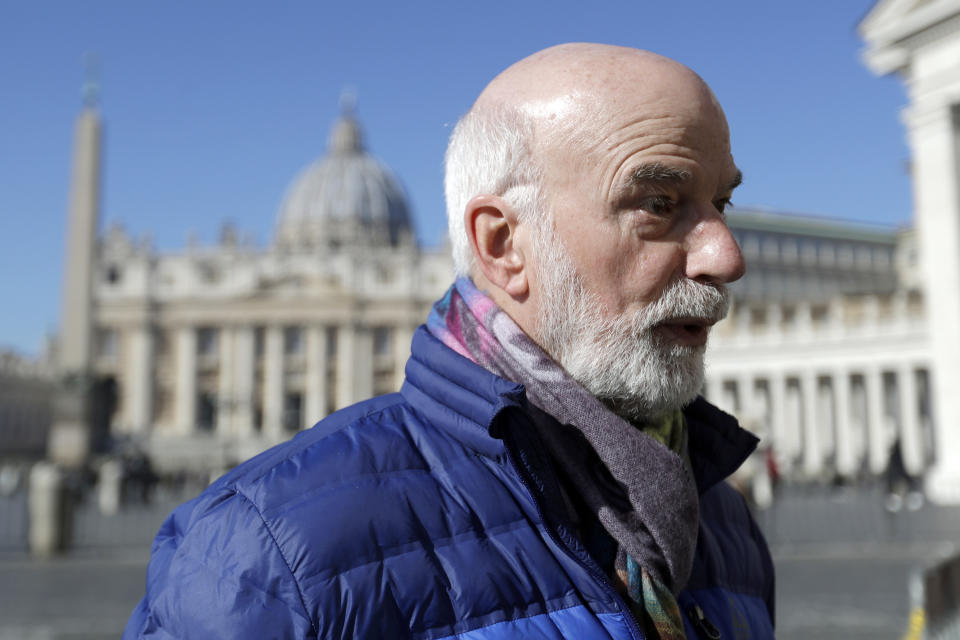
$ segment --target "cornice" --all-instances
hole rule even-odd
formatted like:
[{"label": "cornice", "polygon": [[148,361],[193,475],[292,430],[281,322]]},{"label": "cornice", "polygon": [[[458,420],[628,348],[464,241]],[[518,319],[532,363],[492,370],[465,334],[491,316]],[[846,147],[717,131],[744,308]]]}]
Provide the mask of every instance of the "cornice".
[{"label": "cornice", "polygon": [[908,67],[914,51],[933,42],[960,32],[960,0],[941,0],[898,16],[880,16],[874,20],[866,19],[861,24],[861,33],[868,45],[863,52],[862,57],[866,65],[875,73],[879,75],[902,71]]}]

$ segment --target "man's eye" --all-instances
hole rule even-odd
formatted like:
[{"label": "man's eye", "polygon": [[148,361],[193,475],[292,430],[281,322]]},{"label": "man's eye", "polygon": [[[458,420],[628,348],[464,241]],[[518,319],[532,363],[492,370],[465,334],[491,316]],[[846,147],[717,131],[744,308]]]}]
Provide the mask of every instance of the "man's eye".
[{"label": "man's eye", "polygon": [[713,203],[715,207],[719,213],[724,214],[728,208],[732,207],[732,202],[730,198],[725,198],[718,200]]},{"label": "man's eye", "polygon": [[671,215],[675,206],[675,202],[667,196],[652,196],[643,199],[640,203],[640,208],[655,215],[662,216]]}]

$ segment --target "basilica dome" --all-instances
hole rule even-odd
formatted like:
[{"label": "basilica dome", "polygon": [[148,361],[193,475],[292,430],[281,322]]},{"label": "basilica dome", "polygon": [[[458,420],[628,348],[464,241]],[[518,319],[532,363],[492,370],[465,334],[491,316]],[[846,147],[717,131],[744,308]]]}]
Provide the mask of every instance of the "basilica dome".
[{"label": "basilica dome", "polygon": [[350,106],[345,106],[329,137],[327,154],[301,172],[290,185],[280,208],[275,236],[277,245],[291,249],[332,249],[344,246],[398,246],[412,244],[414,236],[405,194],[390,169],[366,152],[361,129]]}]

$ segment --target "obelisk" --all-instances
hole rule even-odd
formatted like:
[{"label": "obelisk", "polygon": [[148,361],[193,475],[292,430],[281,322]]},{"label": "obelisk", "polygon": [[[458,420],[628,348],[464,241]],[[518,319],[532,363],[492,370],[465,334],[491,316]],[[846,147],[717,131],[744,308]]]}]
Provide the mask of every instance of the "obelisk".
[{"label": "obelisk", "polygon": [[91,416],[93,384],[93,324],[94,302],[93,290],[96,246],[100,209],[101,155],[102,129],[99,114],[99,87],[93,75],[92,62],[88,57],[86,79],[83,90],[83,107],[76,121],[74,137],[74,151],[69,199],[66,250],[62,287],[59,352],[59,382],[54,409],[54,417],[48,440],[48,453],[51,459],[67,467],[78,467],[86,461],[91,447]]}]

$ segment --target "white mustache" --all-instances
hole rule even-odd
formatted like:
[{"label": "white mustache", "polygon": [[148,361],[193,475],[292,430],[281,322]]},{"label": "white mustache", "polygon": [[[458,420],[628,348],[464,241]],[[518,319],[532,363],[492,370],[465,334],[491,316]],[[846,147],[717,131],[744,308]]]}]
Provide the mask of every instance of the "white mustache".
[{"label": "white mustache", "polygon": [[730,305],[730,298],[728,290],[724,285],[705,284],[685,278],[674,281],[655,302],[648,305],[634,317],[635,329],[648,330],[659,324],[679,319],[700,319],[713,325],[727,316]]}]

